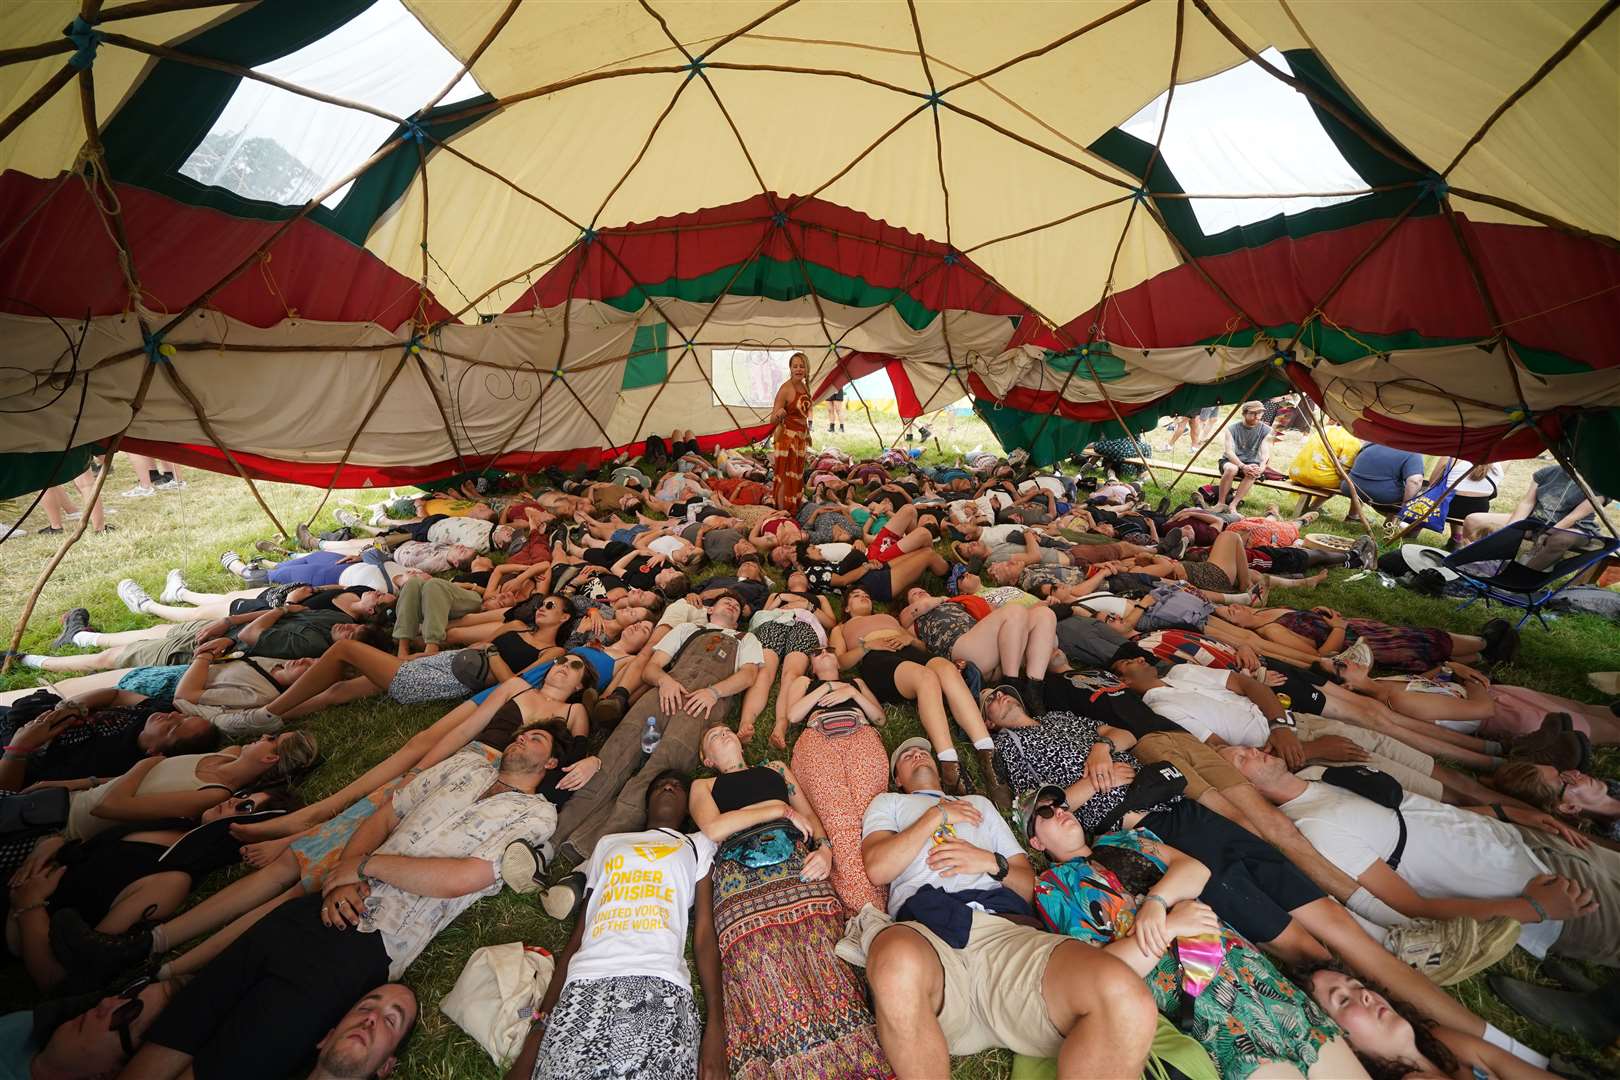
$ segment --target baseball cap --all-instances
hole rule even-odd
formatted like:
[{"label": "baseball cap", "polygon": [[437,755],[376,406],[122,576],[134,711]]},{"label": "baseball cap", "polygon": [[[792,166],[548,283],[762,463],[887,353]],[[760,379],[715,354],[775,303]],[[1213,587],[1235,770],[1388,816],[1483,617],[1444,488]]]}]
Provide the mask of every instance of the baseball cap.
[{"label": "baseball cap", "polygon": [[1015,685],[1009,682],[1002,682],[982,688],[978,695],[978,701],[982,712],[987,706],[988,701],[994,694],[1003,693],[1009,695],[1018,703],[1020,707],[1024,707],[1025,703],[1021,693]]},{"label": "baseball cap", "polygon": [[1053,785],[1044,785],[1034,790],[1026,792],[1019,797],[1015,807],[1015,817],[1019,824],[1023,838],[1026,842],[1031,836],[1033,815],[1043,800],[1055,802],[1066,802],[1067,796],[1063,788]]},{"label": "baseball cap", "polygon": [[1153,655],[1132,642],[1127,641],[1120,645],[1110,659],[1109,664],[1110,669],[1115,664],[1127,660],[1138,659],[1146,661],[1150,664],[1154,664],[1158,661]]},{"label": "baseball cap", "polygon": [[891,753],[890,764],[890,780],[893,781],[898,761],[903,754],[912,749],[920,748],[932,755],[932,745],[928,739],[920,736],[915,736],[905,740]]}]

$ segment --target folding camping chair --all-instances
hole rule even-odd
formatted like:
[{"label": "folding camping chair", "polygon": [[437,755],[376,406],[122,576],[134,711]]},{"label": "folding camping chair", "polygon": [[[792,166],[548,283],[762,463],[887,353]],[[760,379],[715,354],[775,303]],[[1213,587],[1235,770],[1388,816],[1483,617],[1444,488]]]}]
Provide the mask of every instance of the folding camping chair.
[{"label": "folding camping chair", "polygon": [[1525,610],[1517,625],[1521,627],[1533,613],[1545,629],[1541,608],[1606,558],[1620,550],[1620,539],[1553,527],[1530,519],[1513,523],[1454,552],[1439,564],[1455,572],[1459,582],[1474,593],[1461,607],[1465,608],[1481,598]]}]

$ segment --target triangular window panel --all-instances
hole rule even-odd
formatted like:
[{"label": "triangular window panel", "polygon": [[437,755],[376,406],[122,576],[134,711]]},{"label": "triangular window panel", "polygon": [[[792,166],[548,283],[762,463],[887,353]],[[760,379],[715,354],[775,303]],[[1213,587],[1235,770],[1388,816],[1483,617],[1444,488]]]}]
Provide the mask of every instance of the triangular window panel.
[{"label": "triangular window panel", "polygon": [[[370,113],[322,102],[250,79],[243,79],[213,127],[180,168],[182,175],[206,185],[222,187],[246,199],[298,206],[362,164],[387,138],[397,125]],[[378,0],[360,14],[318,41],[254,69],[289,83],[407,117],[423,107],[461,70],[461,63],[397,0]],[[483,91],[469,73],[461,77],[441,105],[479,96]],[[349,189],[347,184],[323,201],[335,207]]]},{"label": "triangular window panel", "polygon": [[[1192,199],[1189,205],[1205,237],[1274,217],[1350,201],[1367,186],[1322,127],[1306,98],[1250,61],[1213,76],[1177,87],[1161,147],[1162,157],[1184,192],[1252,196],[1239,199]],[[1150,146],[1156,141],[1168,94],[1163,94],[1119,127]],[[1284,55],[1270,48],[1261,55],[1280,70],[1293,73]],[[1306,198],[1266,197],[1298,193],[1319,193]]]}]

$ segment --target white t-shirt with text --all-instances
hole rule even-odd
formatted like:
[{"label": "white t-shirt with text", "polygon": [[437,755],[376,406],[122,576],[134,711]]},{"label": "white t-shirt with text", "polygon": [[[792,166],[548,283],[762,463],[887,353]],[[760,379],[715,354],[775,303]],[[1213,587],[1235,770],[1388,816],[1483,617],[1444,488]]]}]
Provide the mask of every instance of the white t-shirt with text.
[{"label": "white t-shirt with text", "polygon": [[[1000,884],[987,874],[965,874],[942,876],[928,866],[926,860],[935,843],[951,838],[965,840],[987,851],[997,852],[1010,859],[1025,852],[992,802],[983,796],[971,795],[962,799],[979,809],[981,820],[976,826],[955,819],[949,823],[947,837],[936,832],[934,839],[923,845],[910,862],[890,884],[888,907],[890,914],[895,914],[920,887],[932,885],[949,892],[996,888]],[[875,797],[866,810],[862,824],[862,838],[880,831],[902,832],[945,797],[942,792],[884,792]]]}]

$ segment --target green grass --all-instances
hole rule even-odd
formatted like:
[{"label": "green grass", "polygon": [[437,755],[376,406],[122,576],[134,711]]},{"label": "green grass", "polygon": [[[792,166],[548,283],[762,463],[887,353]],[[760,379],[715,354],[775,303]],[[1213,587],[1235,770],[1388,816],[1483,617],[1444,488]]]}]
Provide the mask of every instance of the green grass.
[{"label": "green grass", "polygon": [[[25,651],[47,651],[61,611],[86,606],[100,629],[119,630],[150,624],[152,620],[131,615],[113,595],[117,578],[133,577],[154,591],[170,567],[181,566],[193,588],[226,590],[235,582],[217,565],[218,552],[230,546],[248,553],[254,540],[274,535],[262,511],[236,477],[187,471],[188,489],[143,500],[108,498],[120,531],[101,537],[86,536],[71,552],[46,589],[22,643]],[[569,928],[550,919],[531,901],[506,893],[476,903],[437,938],[408,974],[425,1007],[398,1075],[427,1080],[499,1076],[486,1055],[433,1007],[453,984],[470,952],[480,945],[515,940],[560,949]],[[302,785],[305,798],[316,799],[335,790],[443,713],[436,706],[404,707],[373,698],[329,711],[306,722],[320,739],[325,764]],[[1500,678],[1583,700],[1600,700],[1584,679],[1587,671],[1620,669],[1620,628],[1585,616],[1559,618],[1548,631],[1527,628],[1520,660]],[[1494,614],[1479,606],[1459,613],[1454,602],[1381,587],[1371,576],[1352,582],[1342,570],[1315,592],[1297,594],[1300,602],[1331,605],[1349,614],[1470,631]],[[8,640],[24,597],[59,538],[30,535],[0,545],[0,635]],[[1531,1026],[1501,1005],[1480,976],[1455,989],[1463,1000],[1493,1023],[1543,1051],[1593,1049]],[[289,529],[314,509],[321,492],[287,485],[260,484],[264,496]],[[954,1076],[989,1079],[1010,1075],[1011,1055],[988,1052],[956,1061]],[[958,448],[995,445],[978,419],[954,420],[936,433]],[[888,708],[884,736],[889,746],[921,731],[913,709]],[[26,979],[14,964],[0,980],[0,1006],[19,1007],[31,999]],[[848,434],[834,440],[854,454],[871,453],[878,444],[866,423],[852,415]],[[750,748],[750,760],[789,756],[768,746],[769,705]],[[1345,502],[1336,499],[1312,530],[1359,534],[1341,521]],[[1520,949],[1501,968],[1519,977],[1534,978],[1535,963]],[[1504,503],[1516,499],[1531,467],[1515,464],[1503,493]],[[35,672],[16,671],[0,680],[0,691],[42,683]],[[1600,754],[1600,772],[1620,777],[1620,753]],[[368,505],[380,500],[382,492],[336,492]],[[130,486],[126,466],[107,485],[110,493]],[[963,744],[963,763],[977,782],[976,760]],[[897,424],[878,421],[886,442],[897,436]],[[331,501],[314,527],[332,527]],[[232,875],[222,874],[207,882],[205,891],[219,888]],[[1183,502],[1195,484],[1189,479],[1176,490]],[[1257,511],[1265,506],[1263,493],[1248,504]],[[930,445],[926,460],[944,457]]]}]

